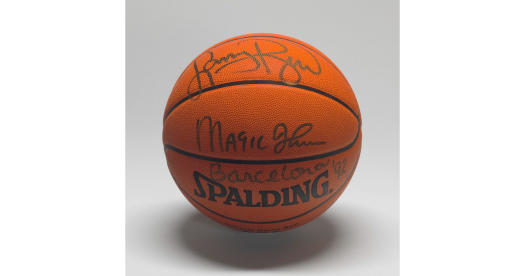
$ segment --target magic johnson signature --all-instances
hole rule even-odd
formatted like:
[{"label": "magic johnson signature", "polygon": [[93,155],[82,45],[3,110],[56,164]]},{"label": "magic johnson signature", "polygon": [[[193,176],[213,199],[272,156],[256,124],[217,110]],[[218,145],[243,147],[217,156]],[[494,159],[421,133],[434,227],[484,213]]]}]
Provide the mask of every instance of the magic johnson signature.
[{"label": "magic johnson signature", "polygon": [[[315,70],[299,59],[289,56],[285,58],[276,55],[282,55],[288,52],[288,48],[284,45],[275,41],[266,39],[246,39],[237,43],[237,45],[249,43],[253,43],[253,52],[245,51],[233,52],[221,57],[216,57],[212,51],[205,52],[209,59],[199,68],[196,60],[193,61],[193,67],[195,74],[191,79],[187,89],[188,96],[192,100],[197,100],[201,94],[199,93],[194,98],[191,94],[190,89],[195,80],[197,82],[198,92],[202,91],[202,83],[206,78],[212,86],[215,85],[213,79],[213,74],[219,73],[222,70],[235,63],[242,62],[251,64],[251,68],[240,71],[235,71],[232,73],[243,73],[256,71],[263,67],[267,74],[272,74],[267,64],[267,59],[274,59],[283,62],[279,72],[279,76],[281,81],[289,85],[295,85],[301,82],[302,72],[306,71],[318,76],[321,72],[321,67],[319,62],[313,54],[304,48],[302,49],[311,56],[315,62]],[[275,44],[281,48],[277,51],[267,51],[263,50],[257,41],[266,41]],[[292,79],[285,77],[284,73],[287,68],[291,69],[294,75]]]}]

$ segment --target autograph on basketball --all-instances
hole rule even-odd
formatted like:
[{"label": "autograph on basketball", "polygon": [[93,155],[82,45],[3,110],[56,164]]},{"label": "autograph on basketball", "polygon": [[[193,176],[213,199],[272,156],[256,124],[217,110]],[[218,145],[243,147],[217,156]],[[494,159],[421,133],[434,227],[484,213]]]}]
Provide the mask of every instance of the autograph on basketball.
[{"label": "autograph on basketball", "polygon": [[[244,152],[249,149],[265,150],[268,146],[264,135],[251,135],[246,133],[246,131],[241,131],[238,133],[229,133],[226,138],[226,142],[223,144],[222,126],[220,120],[213,121],[210,116],[206,116],[201,119],[197,119],[196,126],[196,140],[199,152],[205,147],[201,143],[201,138],[209,141],[209,151],[214,153],[214,145],[218,144],[220,152],[227,152],[231,151],[235,152],[240,151]],[[304,123],[295,128],[294,132],[289,133],[288,128],[285,123],[278,123],[273,130],[273,152],[278,155],[286,148],[314,146],[327,144],[325,141],[313,141],[303,140],[306,135],[313,129],[313,123]],[[206,121],[208,126],[207,132],[205,126],[203,126]]]},{"label": "autograph on basketball", "polygon": [[[307,64],[303,61],[290,55],[286,56],[288,49],[285,45],[272,40],[264,39],[246,39],[238,42],[236,46],[242,46],[242,49],[247,49],[249,45],[253,45],[253,51],[244,50],[239,52],[233,52],[221,57],[216,57],[213,51],[208,51],[204,53],[208,58],[200,67],[196,58],[193,62],[193,68],[195,75],[191,78],[187,88],[187,93],[191,100],[197,100],[203,87],[203,83],[206,79],[211,86],[215,85],[212,74],[216,74],[233,64],[240,65],[248,65],[249,68],[241,71],[233,71],[233,73],[243,73],[256,71],[263,68],[268,75],[272,73],[266,61],[272,59],[282,62],[279,72],[279,76],[281,81],[289,85],[295,85],[301,82],[303,72],[308,72],[315,75],[321,74],[321,67],[315,56],[309,51],[301,47],[306,53],[313,58],[314,64]],[[269,51],[261,47],[257,41],[267,41],[280,48],[276,51]],[[198,89],[197,96],[192,96],[190,90],[195,81]],[[286,70],[291,70],[292,76],[285,76]]]}]

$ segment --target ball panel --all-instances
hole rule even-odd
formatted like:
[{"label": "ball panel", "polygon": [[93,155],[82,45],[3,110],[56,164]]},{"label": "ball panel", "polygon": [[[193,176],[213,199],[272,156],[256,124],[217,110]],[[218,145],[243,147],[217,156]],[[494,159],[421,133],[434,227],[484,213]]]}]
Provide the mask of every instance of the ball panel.
[{"label": "ball panel", "polygon": [[[357,164],[361,147],[361,136],[353,149],[328,159],[283,165],[273,165],[259,166],[202,162],[166,149],[166,154],[171,174],[184,195],[195,207],[212,219],[224,225],[235,229],[258,232],[275,230],[284,231],[286,226],[298,227],[314,219],[328,209],[339,197],[346,187],[352,176]],[[276,203],[273,191],[279,194],[279,203],[274,206],[263,206],[264,191],[268,192],[266,205],[272,205]],[[327,189],[322,185],[327,181]],[[221,193],[222,185],[226,193]],[[248,205],[260,205],[255,208]],[[299,188],[304,191],[305,195],[300,192]]]},{"label": "ball panel", "polygon": [[181,150],[201,155],[235,159],[271,160],[310,156],[330,152],[347,146],[356,139],[359,127],[359,121],[351,112],[337,102],[316,93],[293,87],[257,84],[259,85],[243,85],[218,89],[202,94],[197,101],[187,101],[176,108],[166,120],[163,135],[164,144],[174,145]]},{"label": "ball panel", "polygon": [[292,85],[299,84],[316,88],[327,92],[342,100],[350,106],[359,114],[359,108],[352,89],[344,76],[334,64],[318,50],[298,40],[284,36],[263,34],[253,34],[233,38],[208,49],[193,61],[184,71],[179,78],[172,91],[164,115],[168,112],[173,105],[190,94],[209,87],[226,83],[247,80],[269,80],[278,81]]}]

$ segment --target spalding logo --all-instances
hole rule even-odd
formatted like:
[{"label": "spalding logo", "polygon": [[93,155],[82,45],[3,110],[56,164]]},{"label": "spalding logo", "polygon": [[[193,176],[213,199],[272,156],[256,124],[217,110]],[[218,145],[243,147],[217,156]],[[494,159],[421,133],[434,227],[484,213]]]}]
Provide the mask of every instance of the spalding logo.
[{"label": "spalding logo", "polygon": [[[299,204],[299,198],[303,203],[310,201],[310,195],[315,198],[320,198],[325,196],[329,193],[328,188],[330,182],[326,181],[321,184],[322,190],[321,194],[318,191],[319,182],[322,177],[328,178],[328,169],[315,178],[313,182],[310,180],[303,182],[304,190],[299,184],[288,188],[284,188],[279,191],[271,190],[257,191],[260,195],[261,201],[254,203],[253,200],[253,190],[242,190],[245,195],[244,200],[241,196],[238,189],[233,187],[228,187],[228,189],[223,185],[211,179],[196,171],[193,174],[198,190],[194,188],[194,194],[202,198],[206,198],[210,201],[217,202],[217,198],[220,198],[223,204],[230,205],[235,202],[236,206],[251,207],[272,207],[281,204],[281,206],[287,206]],[[206,192],[201,182],[201,179],[206,181],[208,191],[208,195]],[[269,193],[273,196],[273,202],[269,204]],[[292,192],[293,201],[290,201],[290,189]],[[225,198],[223,202],[221,198]],[[311,181],[312,183],[310,188]]]}]

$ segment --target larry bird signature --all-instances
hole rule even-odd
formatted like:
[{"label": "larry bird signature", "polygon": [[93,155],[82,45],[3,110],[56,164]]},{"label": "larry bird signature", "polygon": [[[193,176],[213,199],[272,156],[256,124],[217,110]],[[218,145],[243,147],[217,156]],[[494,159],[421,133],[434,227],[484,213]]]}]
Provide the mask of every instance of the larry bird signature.
[{"label": "larry bird signature", "polygon": [[[267,59],[274,59],[282,62],[279,74],[280,80],[289,85],[295,85],[301,82],[302,76],[302,72],[306,71],[316,75],[321,74],[321,67],[315,56],[309,51],[303,48],[303,50],[311,56],[315,62],[313,66],[315,70],[299,59],[292,56],[282,57],[288,52],[288,48],[284,45],[275,41],[267,39],[246,39],[237,43],[237,45],[243,44],[245,50],[245,44],[249,43],[253,45],[253,51],[250,52],[246,50],[238,52],[233,52],[221,57],[216,57],[212,51],[207,51],[208,60],[201,66],[197,65],[197,60],[194,60],[193,67],[195,74],[190,81],[187,92],[191,100],[198,100],[200,93],[195,97],[191,96],[190,88],[196,80],[198,89],[201,92],[203,79],[207,78],[211,86],[215,85],[213,79],[213,75],[219,72],[230,65],[240,62],[251,64],[251,68],[241,71],[234,71],[234,73],[244,73],[258,70],[263,67],[267,74],[272,74],[267,64]],[[258,42],[265,41],[278,46],[280,49],[277,51],[269,51],[262,49]],[[293,70],[293,77],[285,77],[284,73],[288,68]]]}]

